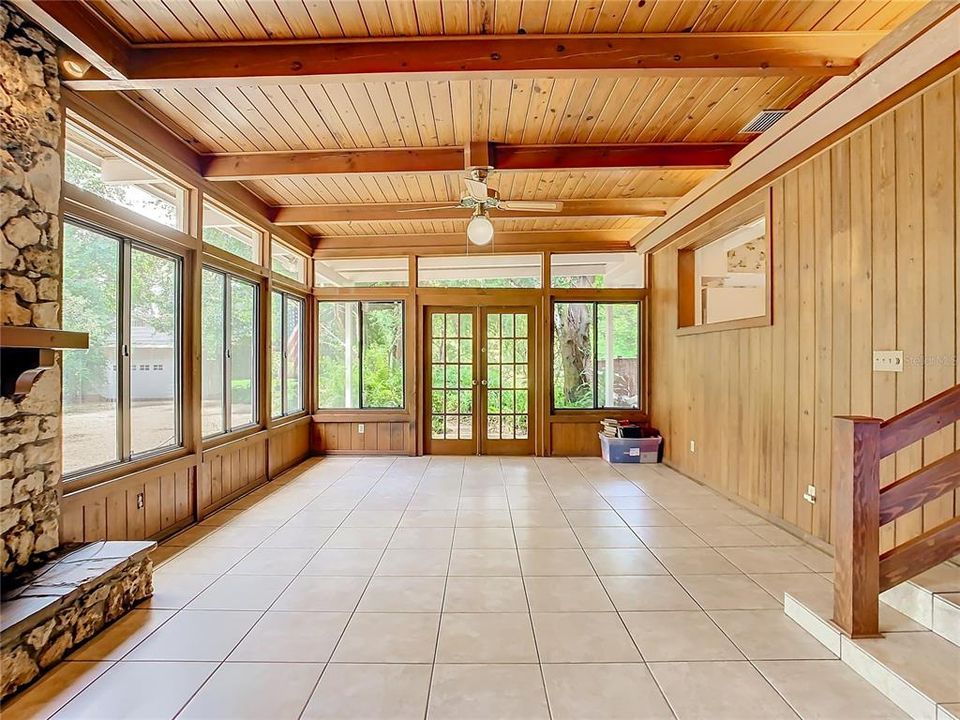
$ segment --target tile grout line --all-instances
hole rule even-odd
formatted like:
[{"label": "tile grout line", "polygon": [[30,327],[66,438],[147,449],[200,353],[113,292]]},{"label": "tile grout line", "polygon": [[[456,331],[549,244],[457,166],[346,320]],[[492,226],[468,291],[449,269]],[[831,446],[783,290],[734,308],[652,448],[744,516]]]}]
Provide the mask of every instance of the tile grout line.
[{"label": "tile grout line", "polygon": [[[278,594],[276,598],[268,604],[267,608],[262,611],[259,617],[247,630],[226,654],[222,660],[218,662],[216,667],[181,706],[177,712],[173,716],[174,719],[180,715],[186,708],[199,694],[202,690],[210,681],[213,676],[226,664],[229,657],[243,642],[250,634],[253,630],[263,619],[272,606],[299,575],[299,571],[296,575],[291,576],[290,580]],[[294,515],[299,514],[309,504],[321,496],[334,485],[356,467],[361,464],[362,460],[359,460],[350,466],[332,483],[326,487],[300,508]],[[349,512],[337,527],[338,530],[349,516]],[[358,504],[372,490],[372,486],[357,503]],[[385,474],[392,466],[393,462],[390,463],[381,475]],[[276,529],[278,530],[285,525],[293,516],[282,524]],[[311,557],[311,560],[319,552],[320,548],[318,548]],[[309,559],[300,570],[301,572],[310,561]],[[260,544],[251,550],[251,554],[254,549],[260,549]],[[324,667],[321,671],[321,677],[326,667],[324,663]],[[220,577],[226,576],[229,570]],[[244,558],[250,555],[249,552]],[[271,533],[270,537],[276,533]],[[261,543],[266,541],[266,537]],[[236,564],[230,567],[236,566]]]},{"label": "tile grout line", "polygon": [[427,685],[427,691],[424,704],[424,720],[428,719],[434,677],[437,661],[443,617],[446,592],[449,579],[449,574],[456,534],[457,520],[459,515],[463,486],[463,479],[465,472],[466,459],[461,467],[457,500],[457,507],[454,519],[454,531],[448,556],[447,568],[444,578],[444,585],[441,598],[440,610],[438,614],[437,631],[433,660],[430,666],[430,672]]}]

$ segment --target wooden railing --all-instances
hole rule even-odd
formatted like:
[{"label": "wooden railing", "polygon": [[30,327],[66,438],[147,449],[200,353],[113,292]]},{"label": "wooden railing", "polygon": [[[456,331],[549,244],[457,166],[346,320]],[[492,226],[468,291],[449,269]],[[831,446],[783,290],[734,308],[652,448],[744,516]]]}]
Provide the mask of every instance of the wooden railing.
[{"label": "wooden railing", "polygon": [[886,421],[864,417],[834,417],[833,470],[833,541],[835,554],[834,601],[834,622],[850,637],[878,636],[879,594],[960,553],[960,517],[955,517],[888,551],[880,554],[879,541],[881,527],[960,486],[960,451],[955,452],[881,489],[880,484],[880,460],[960,420],[960,384]]}]

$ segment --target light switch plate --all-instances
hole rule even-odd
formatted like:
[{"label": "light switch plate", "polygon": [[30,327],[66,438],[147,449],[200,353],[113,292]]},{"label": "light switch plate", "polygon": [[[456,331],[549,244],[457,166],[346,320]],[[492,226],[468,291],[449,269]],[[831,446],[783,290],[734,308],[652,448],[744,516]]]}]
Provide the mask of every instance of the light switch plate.
[{"label": "light switch plate", "polygon": [[809,503],[814,504],[816,503],[816,487],[813,485],[808,485],[807,490],[803,495],[803,499]]},{"label": "light switch plate", "polygon": [[358,423],[358,434],[364,434],[365,430],[364,424],[360,423],[359,425]]},{"label": "light switch plate", "polygon": [[873,370],[876,372],[902,372],[903,368],[903,350],[890,350],[888,351],[878,350],[873,351]]}]

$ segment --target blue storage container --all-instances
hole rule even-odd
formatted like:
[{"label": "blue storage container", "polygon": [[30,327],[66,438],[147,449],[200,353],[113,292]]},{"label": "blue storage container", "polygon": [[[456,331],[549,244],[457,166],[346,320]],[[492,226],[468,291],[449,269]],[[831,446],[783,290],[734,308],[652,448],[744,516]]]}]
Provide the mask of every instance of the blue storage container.
[{"label": "blue storage container", "polygon": [[634,438],[627,438],[609,437],[599,432],[603,459],[611,463],[657,463],[659,459],[659,454],[662,437]]}]

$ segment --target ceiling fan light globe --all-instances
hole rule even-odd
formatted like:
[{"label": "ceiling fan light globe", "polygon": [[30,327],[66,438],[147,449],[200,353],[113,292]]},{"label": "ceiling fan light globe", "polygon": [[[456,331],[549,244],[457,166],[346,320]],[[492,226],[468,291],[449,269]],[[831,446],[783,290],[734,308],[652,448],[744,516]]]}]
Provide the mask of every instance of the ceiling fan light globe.
[{"label": "ceiling fan light globe", "polygon": [[476,215],[469,221],[466,231],[468,239],[475,245],[482,246],[489,244],[492,240],[494,233],[494,228],[492,222],[485,215]]}]

